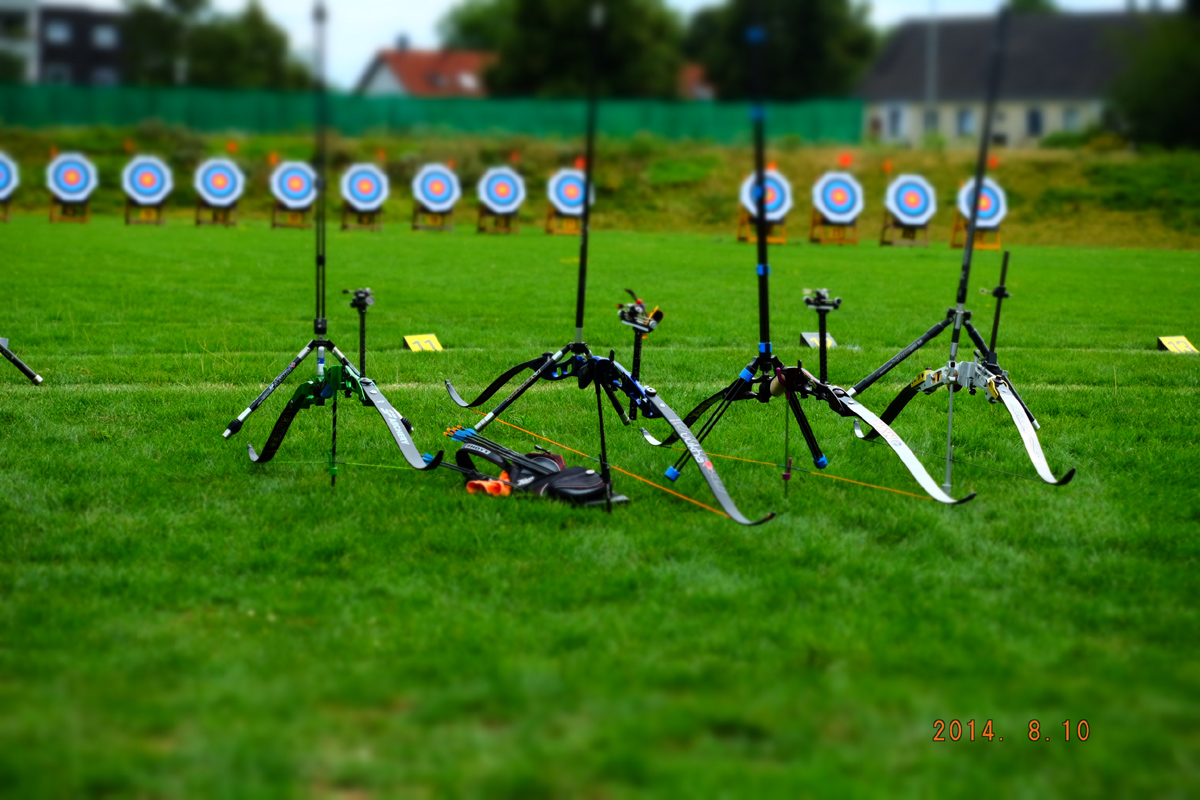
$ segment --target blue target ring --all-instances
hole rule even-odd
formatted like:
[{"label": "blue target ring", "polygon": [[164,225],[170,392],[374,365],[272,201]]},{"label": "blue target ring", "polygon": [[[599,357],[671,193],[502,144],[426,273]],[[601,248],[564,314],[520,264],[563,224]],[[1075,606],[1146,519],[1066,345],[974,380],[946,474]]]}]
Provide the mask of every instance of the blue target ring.
[{"label": "blue target ring", "polygon": [[15,163],[5,154],[0,151],[0,201],[6,201],[16,189],[19,184],[19,169]]},{"label": "blue target ring", "polygon": [[911,226],[923,226],[935,215],[937,209],[936,194],[931,184],[920,175],[905,174],[897,177],[888,187],[885,197],[885,206],[900,224]]},{"label": "blue target ring", "polygon": [[199,166],[195,175],[195,186],[198,193],[208,205],[215,207],[228,207],[237,202],[242,195],[244,184],[244,176],[235,163],[227,159],[210,159]]},{"label": "blue target ring", "polygon": [[359,212],[372,212],[378,210],[388,198],[390,188],[387,176],[376,165],[363,163],[351,165],[342,176],[341,187],[343,199]]},{"label": "blue target ring", "polygon": [[83,155],[75,153],[65,153],[54,159],[47,167],[47,186],[60,202],[85,202],[97,186],[97,174],[94,165]]},{"label": "blue target ring", "polygon": [[[584,210],[585,176],[583,171],[576,169],[563,169],[554,175],[549,182],[548,189],[549,200],[559,213],[566,216],[581,216]],[[589,204],[594,203],[594,186]]]},{"label": "blue target ring", "polygon": [[300,162],[284,162],[277,167],[271,178],[271,189],[276,198],[284,207],[294,210],[303,210],[311,206],[316,196],[316,173],[308,164]]},{"label": "blue target ring", "polygon": [[[1006,193],[992,178],[985,178],[980,196],[976,226],[981,229],[993,229],[999,227],[1007,213]],[[958,197],[958,204],[959,210],[964,219],[970,219],[972,203],[974,199],[974,192],[975,182],[973,178],[961,188]]]},{"label": "blue target ring", "polygon": [[122,185],[127,195],[135,202],[142,205],[156,205],[162,202],[173,189],[173,179],[170,168],[158,158],[146,156],[139,156],[131,161],[124,169],[122,177]]},{"label": "blue target ring", "polygon": [[483,175],[477,187],[477,192],[480,200],[493,214],[513,214],[520,208],[525,198],[525,189],[524,182],[520,175],[508,167],[491,168]]},{"label": "blue target ring", "polygon": [[863,200],[861,186],[853,176],[844,172],[832,172],[824,174],[813,187],[813,198],[814,206],[828,222],[836,224],[852,224],[863,210]]},{"label": "blue target ring", "polygon": [[[766,218],[768,222],[777,223],[783,221],[793,206],[792,189],[789,181],[780,173],[774,169],[766,169],[764,173],[764,183],[766,192],[765,201]],[[739,193],[740,201],[743,207],[752,217],[758,214],[758,189],[756,173],[751,173],[743,182]]]}]

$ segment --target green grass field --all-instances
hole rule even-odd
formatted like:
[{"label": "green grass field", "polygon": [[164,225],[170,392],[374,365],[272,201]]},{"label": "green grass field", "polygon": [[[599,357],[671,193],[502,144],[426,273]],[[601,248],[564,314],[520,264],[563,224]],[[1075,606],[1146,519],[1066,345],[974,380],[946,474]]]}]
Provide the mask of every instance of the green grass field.
[{"label": "green grass field", "polygon": [[[1065,489],[1038,483],[1006,411],[978,396],[956,402],[956,493],[980,492],[961,508],[801,473],[784,496],[778,468],[719,459],[717,465],[744,513],[780,517],[751,530],[619,474],[616,487],[634,501],[611,515],[527,498],[467,497],[454,473],[408,471],[373,411],[343,404],[338,455],[349,463],[331,492],[327,472],[329,410],[304,411],[275,463],[250,465],[244,445],[261,445],[295,377],[229,442],[220,432],[311,337],[311,235],[252,223],[238,230],[126,229],[110,217],[80,228],[20,215],[0,230],[5,265],[0,333],[47,381],[38,389],[0,363],[0,794],[11,797],[785,797],[826,796],[1181,797],[1200,792],[1197,442],[1200,438],[1200,358],[1155,352],[1157,335],[1200,335],[1200,261],[1195,252],[1014,247],[999,353],[1042,424],[1041,439],[1055,471],[1080,470]],[[440,431],[477,418],[447,401],[443,377],[473,393],[508,365],[558,347],[572,336],[577,241],[528,231],[514,238],[414,235],[393,224],[385,234],[330,235],[330,289],[372,286],[379,301],[369,314],[369,367],[426,450],[450,444]],[[630,336],[613,311],[628,285],[667,315],[646,346],[646,381],[681,413],[738,374],[757,343],[753,253],[727,236],[601,232],[595,236],[587,324],[589,343],[628,364]],[[939,319],[953,299],[960,254],[945,248],[897,252],[867,245],[841,250],[789,245],[773,251],[773,342],[786,361],[812,354],[795,343],[816,321],[802,303],[804,287],[829,287],[846,302],[832,317],[832,381],[848,386]],[[595,455],[594,395],[562,382],[533,389],[506,417],[510,422]],[[919,493],[888,449],[856,441],[846,421],[813,404],[808,407],[834,476]],[[741,403],[705,443],[710,452],[775,463],[783,458],[784,406]],[[938,476],[947,407],[945,394],[918,398],[895,426]],[[608,416],[613,463],[658,483],[672,459]],[[862,395],[878,413],[919,369],[946,361],[946,338]],[[999,255],[979,254],[970,299],[983,329],[989,326]],[[348,354],[356,347],[356,313],[330,293],[331,334]],[[933,742],[936,720],[975,720],[977,741]],[[405,352],[401,336],[434,331],[448,349],[439,354]],[[693,467],[674,487],[707,504],[712,499]],[[539,441],[498,424],[489,433],[520,450]],[[1029,720],[1039,719],[1042,741],[1029,741]]]}]

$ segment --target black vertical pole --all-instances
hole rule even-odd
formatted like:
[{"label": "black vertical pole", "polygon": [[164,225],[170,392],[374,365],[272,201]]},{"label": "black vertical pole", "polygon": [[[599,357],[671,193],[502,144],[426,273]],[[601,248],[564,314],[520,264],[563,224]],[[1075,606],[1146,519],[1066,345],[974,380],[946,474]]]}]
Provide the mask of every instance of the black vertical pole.
[{"label": "black vertical pole", "polygon": [[608,369],[609,361],[595,360],[593,362],[595,373],[592,378],[595,385],[600,439],[600,451],[601,477],[605,485],[606,499],[606,510],[610,515],[612,510],[612,493],[611,474],[607,457],[604,414],[601,382],[609,380]]},{"label": "black vertical pole", "polygon": [[1010,255],[1010,251],[1005,250],[1002,264],[1002,270],[999,284],[993,292],[996,299],[996,305],[992,333],[987,355],[987,363],[997,365],[996,345],[1001,314],[1002,303],[1004,298],[1010,296],[1006,289],[1006,278]]},{"label": "black vertical pole", "polygon": [[598,2],[591,7],[589,23],[590,27],[590,62],[586,119],[586,131],[583,210],[582,215],[576,315],[576,345],[583,345],[583,334],[590,227],[590,211],[593,181],[594,144],[597,122],[599,66],[599,52],[601,40],[601,30],[604,23],[604,7]]},{"label": "black vertical pole", "polygon": [[765,59],[766,27],[764,19],[762,0],[755,0],[747,36],[752,52],[752,112],[755,155],[755,185],[758,291],[760,324],[759,347],[760,359],[771,354],[769,307],[769,274],[766,209],[765,152],[765,108],[766,94]]},{"label": "black vertical pole", "polygon": [[[635,328],[633,331],[634,337],[632,364],[631,374],[635,382],[640,381],[640,371],[643,341],[643,333]],[[632,421],[637,418],[637,405],[631,396],[629,416]]]},{"label": "black vertical pole", "polygon": [[326,82],[325,30],[327,15],[323,0],[316,0],[313,13],[315,64],[314,87],[315,137],[316,142],[315,167],[317,174],[317,194],[314,225],[316,257],[316,308],[314,322],[314,334],[321,339],[325,337],[328,327],[326,315],[326,196],[328,101]]},{"label": "black vertical pole", "polygon": [[360,374],[364,376],[367,374],[365,366],[366,340],[365,324],[366,308],[359,308],[360,320],[360,335],[359,339],[360,361]]},{"label": "black vertical pole", "polygon": [[822,383],[828,383],[827,366],[827,317],[828,311],[818,308],[819,324],[819,347],[820,379]]}]

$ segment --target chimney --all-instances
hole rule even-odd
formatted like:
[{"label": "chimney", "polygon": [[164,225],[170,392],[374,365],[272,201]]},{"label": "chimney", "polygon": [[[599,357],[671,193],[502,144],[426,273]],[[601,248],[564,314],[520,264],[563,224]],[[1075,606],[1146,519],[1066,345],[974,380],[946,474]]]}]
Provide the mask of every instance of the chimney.
[{"label": "chimney", "polygon": [[410,45],[409,38],[406,34],[400,34],[396,40],[396,50],[400,52],[406,52],[409,48]]}]

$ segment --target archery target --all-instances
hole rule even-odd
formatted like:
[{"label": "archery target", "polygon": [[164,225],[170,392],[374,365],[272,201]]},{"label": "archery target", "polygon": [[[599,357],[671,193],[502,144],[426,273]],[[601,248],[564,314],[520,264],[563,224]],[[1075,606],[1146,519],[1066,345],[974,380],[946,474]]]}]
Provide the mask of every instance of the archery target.
[{"label": "archery target", "polygon": [[128,163],[122,172],[122,187],[129,198],[140,205],[157,205],[164,201],[173,189],[173,179],[170,167],[159,158],[151,156],[138,156]]},{"label": "archery target", "polygon": [[[585,173],[578,169],[561,169],[549,181],[547,190],[550,202],[560,214],[567,216],[581,216],[583,212],[583,202],[585,183]],[[594,205],[595,199],[595,190],[593,185],[589,205]]]},{"label": "archery target", "polygon": [[508,167],[498,167],[487,170],[477,185],[477,193],[480,201],[494,214],[514,214],[525,200],[525,187],[523,179],[516,171]]},{"label": "archery target", "polygon": [[311,166],[303,162],[290,161],[281,163],[272,174],[270,184],[272,193],[279,203],[290,210],[303,210],[312,206],[317,194],[317,175]]},{"label": "archery target", "polygon": [[46,175],[48,188],[60,202],[74,203],[85,202],[98,185],[97,169],[84,155],[76,153],[65,153],[56,157],[47,167]]},{"label": "archery target", "polygon": [[233,206],[240,198],[244,189],[244,175],[233,161],[223,158],[215,158],[203,162],[196,170],[194,182],[198,194],[209,206],[221,208]]},{"label": "archery target", "polygon": [[373,212],[380,209],[389,196],[390,187],[387,175],[374,164],[361,163],[351,165],[343,174],[341,181],[341,193],[344,200],[359,212]]},{"label": "archery target", "polygon": [[[773,169],[767,169],[764,174],[766,189],[765,207],[767,222],[776,223],[783,221],[793,205],[792,190],[790,184],[786,178]],[[743,181],[740,191],[740,201],[744,208],[753,216],[757,215],[757,187],[756,174],[752,173]]]},{"label": "archery target", "polygon": [[434,213],[446,213],[451,211],[461,196],[461,188],[457,177],[451,169],[443,164],[434,163],[423,166],[414,178],[412,184],[413,195],[423,207]]},{"label": "archery target", "polygon": [[902,224],[908,226],[924,226],[935,214],[937,209],[936,192],[928,181],[920,175],[902,174],[889,184],[885,197],[885,207]]},{"label": "archery target", "polygon": [[0,152],[0,202],[7,201],[18,186],[20,182],[19,169],[17,165],[7,154]]},{"label": "archery target", "polygon": [[827,221],[837,224],[852,224],[863,211],[863,194],[861,186],[853,176],[844,172],[829,172],[822,176],[813,186],[813,204]]},{"label": "archery target", "polygon": [[[983,188],[980,198],[976,228],[981,229],[993,229],[999,227],[1007,213],[1007,205],[1005,191],[992,178],[984,177]],[[970,220],[975,183],[973,178],[960,189],[957,199],[957,206],[964,219]]]}]

